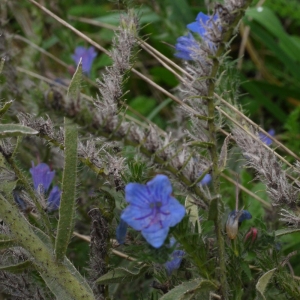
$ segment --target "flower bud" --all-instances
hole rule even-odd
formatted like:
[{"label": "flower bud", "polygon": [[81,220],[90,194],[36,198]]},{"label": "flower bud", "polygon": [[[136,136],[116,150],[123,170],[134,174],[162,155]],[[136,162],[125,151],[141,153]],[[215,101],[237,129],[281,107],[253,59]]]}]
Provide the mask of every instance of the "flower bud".
[{"label": "flower bud", "polygon": [[252,243],[257,239],[258,229],[254,227],[252,227],[245,236],[244,240],[245,242],[251,238],[251,243]]}]

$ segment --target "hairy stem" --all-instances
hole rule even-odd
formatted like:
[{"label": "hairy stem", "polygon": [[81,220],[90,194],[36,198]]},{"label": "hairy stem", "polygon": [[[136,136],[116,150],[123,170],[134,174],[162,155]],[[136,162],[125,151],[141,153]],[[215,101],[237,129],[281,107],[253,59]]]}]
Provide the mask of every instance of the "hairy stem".
[{"label": "hairy stem", "polygon": [[213,60],[213,66],[208,81],[208,93],[207,97],[208,115],[208,123],[209,139],[212,144],[209,150],[212,162],[212,175],[214,186],[214,191],[217,196],[217,204],[216,206],[218,210],[214,221],[217,241],[219,258],[220,278],[221,287],[220,287],[222,296],[226,300],[229,296],[229,290],[226,272],[226,261],[225,250],[224,235],[222,231],[222,225],[223,203],[220,196],[220,173],[218,167],[218,163],[219,157],[217,149],[217,141],[216,137],[217,129],[214,122],[215,112],[215,103],[214,99],[215,83],[215,79],[217,75],[220,63],[220,58],[223,54],[227,43],[231,37],[238,23],[243,16],[247,7],[248,7],[252,0],[247,0],[244,5],[235,13],[235,17],[229,28],[223,36],[223,43],[219,47],[217,52]]},{"label": "hairy stem", "polygon": [[20,245],[33,257],[32,261],[36,268],[41,274],[43,278],[48,278],[56,283],[66,295],[69,295],[70,299],[94,299],[91,291],[87,289],[84,282],[80,282],[78,278],[73,275],[71,271],[67,268],[65,264],[56,264],[52,249],[48,248],[36,234],[35,234],[30,225],[24,217],[18,210],[16,206],[12,205],[0,194],[0,216],[9,227],[13,236]]}]

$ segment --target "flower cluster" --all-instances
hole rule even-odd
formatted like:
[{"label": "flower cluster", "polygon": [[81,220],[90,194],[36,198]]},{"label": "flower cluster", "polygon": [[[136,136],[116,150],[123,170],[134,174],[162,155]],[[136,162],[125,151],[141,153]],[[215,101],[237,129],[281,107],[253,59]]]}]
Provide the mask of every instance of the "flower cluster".
[{"label": "flower cluster", "polygon": [[[38,193],[43,194],[47,193],[52,182],[55,174],[55,171],[51,171],[49,166],[45,163],[40,163],[36,166],[35,167],[33,162],[32,164],[32,168],[30,168],[30,172],[32,176],[34,187],[34,188]],[[54,186],[50,192],[48,197],[47,204],[47,208],[49,211],[53,211],[58,209],[60,204],[61,192],[58,186]]]},{"label": "flower cluster", "polygon": [[198,43],[195,39],[191,33],[192,32],[198,35],[201,39],[208,47],[213,54],[217,49],[217,45],[213,42],[213,38],[209,29],[213,30],[217,28],[218,31],[221,31],[223,29],[215,24],[218,19],[218,14],[216,14],[212,17],[206,15],[201,12],[197,15],[196,21],[191,23],[186,26],[190,31],[187,36],[183,36],[178,38],[175,47],[176,51],[175,56],[179,58],[187,60],[191,60],[195,59],[197,51],[200,47]]},{"label": "flower cluster", "polygon": [[77,66],[81,57],[82,59],[82,72],[88,76],[90,75],[90,73],[93,61],[97,55],[97,53],[94,48],[95,47],[89,47],[87,50],[85,47],[79,46],[80,47],[76,47],[74,55],[72,55],[72,58],[76,64]]},{"label": "flower cluster", "polygon": [[129,183],[125,189],[125,199],[129,204],[121,214],[121,219],[136,230],[140,231],[149,244],[156,248],[158,248],[162,246],[169,232],[169,228],[174,226],[181,221],[185,214],[185,208],[172,195],[172,186],[167,176],[163,175],[158,175],[145,185],[137,183]]}]

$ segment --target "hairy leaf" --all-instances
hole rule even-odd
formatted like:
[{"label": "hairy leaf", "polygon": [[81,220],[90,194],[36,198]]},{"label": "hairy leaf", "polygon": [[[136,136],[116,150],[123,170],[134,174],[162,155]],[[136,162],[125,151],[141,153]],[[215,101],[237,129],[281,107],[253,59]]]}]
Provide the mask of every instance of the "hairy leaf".
[{"label": "hairy leaf", "polygon": [[16,124],[0,124],[0,138],[3,138],[15,136],[30,135],[35,135],[39,132],[33,129],[22,125]]},{"label": "hairy leaf", "polygon": [[126,282],[130,282],[142,276],[147,271],[149,267],[146,264],[136,271],[132,271],[124,268],[117,268],[110,271],[96,280],[97,283],[104,284],[108,284]]}]

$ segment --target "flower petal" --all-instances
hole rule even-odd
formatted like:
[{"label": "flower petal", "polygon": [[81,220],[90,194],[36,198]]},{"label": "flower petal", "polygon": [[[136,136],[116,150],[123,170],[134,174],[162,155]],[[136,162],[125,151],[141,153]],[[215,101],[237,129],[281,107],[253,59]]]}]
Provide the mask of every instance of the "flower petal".
[{"label": "flower petal", "polygon": [[172,188],[171,183],[167,176],[163,175],[156,175],[152,180],[147,183],[147,187],[149,188],[151,194],[152,200],[152,201],[159,202],[163,205],[167,204],[169,202],[171,193],[172,193]]},{"label": "flower petal", "polygon": [[153,216],[152,210],[149,206],[148,210],[147,208],[141,208],[137,206],[132,205],[128,205],[124,210],[121,215],[121,219],[127,223],[129,225],[136,230],[140,231],[146,227],[148,227],[150,222],[149,218]]},{"label": "flower petal", "polygon": [[158,228],[158,226],[154,226],[156,227],[154,231],[147,229],[141,231],[143,232],[141,232],[143,236],[149,244],[153,246],[154,248],[158,248],[162,246],[168,234],[169,230],[169,228],[167,227]]},{"label": "flower petal", "polygon": [[54,186],[49,195],[48,200],[48,210],[51,211],[57,210],[59,208],[61,197],[61,193],[62,193],[58,186]]},{"label": "flower petal", "polygon": [[170,213],[168,217],[167,218],[169,222],[169,226],[172,227],[174,226],[181,221],[185,214],[185,207],[178,202],[175,198],[171,197],[170,198],[168,205],[169,206],[163,207],[162,206],[161,211],[164,212],[166,207],[169,213]]},{"label": "flower petal", "polygon": [[44,191],[46,192],[49,188],[51,184],[55,174],[55,171],[50,171],[50,167],[45,163],[41,163],[36,166],[35,167],[33,162],[32,164],[32,168],[30,168],[30,172],[32,176],[33,181],[35,190],[38,190],[39,185],[43,185]]},{"label": "flower petal", "polygon": [[152,201],[151,200],[151,196],[148,189],[146,185],[135,183],[130,183],[126,185],[125,190],[125,198],[128,203],[132,204],[141,208],[149,209],[148,208]]}]

